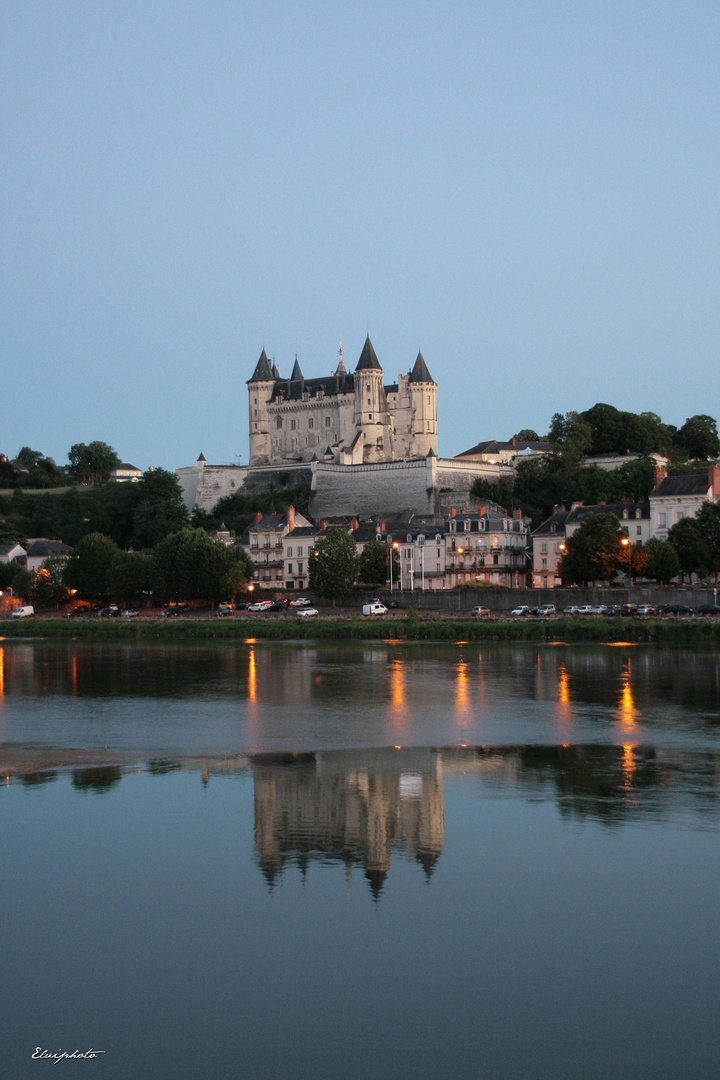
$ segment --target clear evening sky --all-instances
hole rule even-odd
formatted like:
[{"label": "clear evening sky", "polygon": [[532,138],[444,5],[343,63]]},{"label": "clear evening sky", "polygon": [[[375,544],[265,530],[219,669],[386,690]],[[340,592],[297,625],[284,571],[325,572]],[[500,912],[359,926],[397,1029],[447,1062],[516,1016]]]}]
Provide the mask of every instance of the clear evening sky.
[{"label": "clear evening sky", "polygon": [[287,375],[297,354],[307,378],[330,372],[342,338],[348,368],[355,366],[368,330],[389,382],[410,368],[420,347],[439,388],[439,450],[449,457],[486,438],[507,438],[524,426],[546,432],[553,412],[587,408],[599,400],[633,411],[652,410],[676,426],[697,412],[719,416],[720,4],[711,2],[367,2],[15,2],[0,5],[0,266],[0,347],[4,386],[0,451],[14,456],[25,443],[64,463],[71,443],[102,438],[138,467],[191,465],[202,449],[209,462],[248,462],[246,382],[264,345]]}]

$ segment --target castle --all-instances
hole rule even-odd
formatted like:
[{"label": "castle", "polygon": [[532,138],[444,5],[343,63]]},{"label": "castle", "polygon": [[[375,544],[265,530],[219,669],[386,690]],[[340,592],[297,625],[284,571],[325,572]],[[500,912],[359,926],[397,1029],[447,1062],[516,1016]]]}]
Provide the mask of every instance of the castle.
[{"label": "castle", "polygon": [[314,461],[351,465],[424,459],[430,454],[437,455],[437,387],[420,352],[411,371],[406,375],[399,375],[397,383],[386,385],[383,371],[368,335],[355,370],[351,375],[344,365],[341,345],[337,368],[326,377],[305,379],[297,359],[289,379],[283,379],[275,363],[270,363],[264,348],[248,385],[250,448],[250,467]]}]

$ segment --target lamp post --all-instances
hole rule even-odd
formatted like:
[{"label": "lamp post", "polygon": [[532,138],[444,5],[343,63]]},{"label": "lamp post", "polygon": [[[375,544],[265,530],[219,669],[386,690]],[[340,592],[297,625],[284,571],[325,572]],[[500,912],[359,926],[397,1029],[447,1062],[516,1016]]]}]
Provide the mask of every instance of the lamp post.
[{"label": "lamp post", "polygon": [[628,573],[629,583],[629,587],[632,587],[632,567],[631,563],[632,555],[632,545],[630,539],[627,537],[623,537],[621,540],[621,546],[628,548],[629,568]]}]

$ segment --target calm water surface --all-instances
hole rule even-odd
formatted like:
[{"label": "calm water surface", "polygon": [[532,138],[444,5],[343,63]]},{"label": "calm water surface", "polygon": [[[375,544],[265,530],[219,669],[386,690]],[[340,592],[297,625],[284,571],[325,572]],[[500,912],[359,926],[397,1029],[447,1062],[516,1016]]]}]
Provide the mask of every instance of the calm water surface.
[{"label": "calm water surface", "polygon": [[[2,1077],[68,1074],[100,1077],[399,1078],[716,1078],[720,1073],[720,726],[720,658],[710,651],[608,647],[249,643],[212,648],[106,647],[0,641],[1,916],[4,950],[0,998]],[[106,1051],[90,1061],[31,1060],[34,1048]]]}]

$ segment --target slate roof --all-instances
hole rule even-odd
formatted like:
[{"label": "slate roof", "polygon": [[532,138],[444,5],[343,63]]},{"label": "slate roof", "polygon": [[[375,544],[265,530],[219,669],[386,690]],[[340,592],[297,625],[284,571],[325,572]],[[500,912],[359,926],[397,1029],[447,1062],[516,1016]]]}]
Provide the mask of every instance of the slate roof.
[{"label": "slate roof", "polygon": [[463,452],[455,457],[462,457],[487,453],[498,453],[502,451],[513,451],[517,453],[527,449],[539,452],[549,452],[552,448],[550,443],[546,441],[527,441],[523,440],[509,441],[487,440]]},{"label": "slate roof", "polygon": [[368,335],[362,350],[361,355],[355,370],[357,371],[366,370],[382,370]]},{"label": "slate roof", "polygon": [[533,536],[540,536],[564,533],[565,529],[565,525],[569,512],[565,510],[561,510],[554,513],[536,529],[532,533]]},{"label": "slate roof", "polygon": [[[567,514],[566,525],[581,523],[589,513],[597,514],[606,513],[612,513],[619,519],[621,523],[625,520],[637,520],[650,519],[650,507],[648,502],[644,501],[637,503],[632,503],[583,505],[573,509]],[[636,518],[636,510],[640,508],[640,517]],[[627,517],[623,516],[627,510]]]},{"label": "slate roof", "polygon": [[252,376],[248,383],[263,381],[273,381],[274,377],[265,349],[263,348],[262,352]]},{"label": "slate roof", "polygon": [[0,557],[7,556],[9,552],[16,548],[20,548],[20,551],[25,555],[25,550],[18,542],[12,542],[14,543],[0,544]]},{"label": "slate roof", "polygon": [[352,375],[347,373],[340,375],[331,375],[321,378],[298,380],[284,380],[276,381],[272,391],[270,401],[274,402],[286,400],[302,400],[303,393],[308,393],[310,398],[317,397],[318,391],[322,391],[324,395],[329,397],[341,394],[350,394],[354,392],[354,381]]},{"label": "slate roof", "polygon": [[304,377],[301,370],[299,363],[296,355],[294,366],[290,377],[292,381],[304,381]]},{"label": "slate roof", "polygon": [[59,541],[53,540],[38,539],[31,544],[27,551],[27,556],[35,558],[40,557],[44,558],[57,555],[70,555],[73,549]]},{"label": "slate roof", "polygon": [[434,383],[423,357],[419,350],[414,366],[410,375],[409,382],[413,383]]},{"label": "slate roof", "polygon": [[709,474],[692,474],[683,476],[669,476],[663,479],[660,483],[651,493],[651,497],[681,496],[706,495],[709,487]]}]

